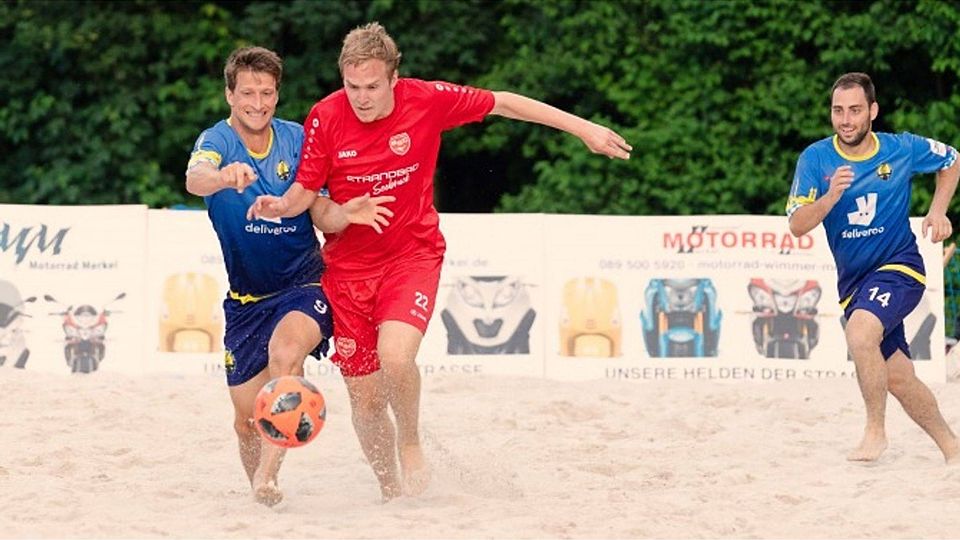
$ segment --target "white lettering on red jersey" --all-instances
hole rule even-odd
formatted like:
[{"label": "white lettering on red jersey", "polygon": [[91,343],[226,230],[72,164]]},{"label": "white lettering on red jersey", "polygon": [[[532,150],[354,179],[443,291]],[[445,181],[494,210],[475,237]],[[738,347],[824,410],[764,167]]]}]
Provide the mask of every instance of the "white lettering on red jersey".
[{"label": "white lettering on red jersey", "polygon": [[429,82],[401,77],[394,88],[394,110],[385,118],[369,123],[360,122],[353,111],[343,89],[333,93],[314,105],[304,123],[306,132],[297,179],[306,189],[317,191],[326,186],[332,200],[340,204],[364,194],[396,196],[396,201],[387,205],[395,213],[381,235],[368,226],[350,225],[341,234],[325,235],[324,257],[329,275],[355,279],[364,279],[376,275],[385,262],[420,253],[443,254],[445,242],[439,228],[439,216],[433,204],[433,181],[442,133],[457,126],[482,120],[494,107],[494,97],[491,91],[440,82]]}]

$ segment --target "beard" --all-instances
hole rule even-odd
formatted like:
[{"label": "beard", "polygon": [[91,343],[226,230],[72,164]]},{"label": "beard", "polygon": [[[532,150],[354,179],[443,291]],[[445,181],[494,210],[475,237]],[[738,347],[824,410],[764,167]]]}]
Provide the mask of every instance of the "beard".
[{"label": "beard", "polygon": [[845,146],[855,147],[861,144],[872,128],[872,122],[868,122],[862,129],[856,131],[849,140],[845,139],[843,135],[838,130],[836,133],[840,141],[844,143]]}]

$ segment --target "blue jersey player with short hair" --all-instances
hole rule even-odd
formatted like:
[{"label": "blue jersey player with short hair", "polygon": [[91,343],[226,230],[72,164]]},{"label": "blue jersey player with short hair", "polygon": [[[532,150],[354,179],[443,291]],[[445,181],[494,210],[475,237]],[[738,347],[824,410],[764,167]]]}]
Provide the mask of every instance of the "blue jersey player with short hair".
[{"label": "blue jersey player with short hair", "polygon": [[872,123],[879,111],[872,80],[865,73],[849,73],[838,78],[831,91],[831,117],[835,135],[810,145],[800,156],[787,207],[791,232],[798,238],[822,223],[837,266],[839,294],[847,323],[845,329],[847,345],[854,362],[867,416],[864,437],[847,458],[854,461],[876,461],[888,445],[885,433],[885,408],[887,391],[899,400],[908,415],[934,439],[948,463],[960,461],[960,442],[944,420],[932,391],[915,376],[902,320],[918,305],[925,289],[925,270],[916,239],[909,226],[912,176],[919,174],[937,172],[936,189],[922,227],[924,236],[937,243],[952,235],[952,224],[945,214],[960,177],[957,150],[940,142],[908,133],[893,134],[872,132]]},{"label": "blue jersey player with short hair", "polygon": [[379,232],[393,214],[379,203],[390,202],[394,197],[357,197],[340,206],[320,196],[307,213],[279,220],[246,220],[246,210],[259,195],[281,195],[294,183],[305,133],[299,124],[274,118],[283,63],[274,52],[258,47],[245,47],[232,52],[225,65],[225,95],[232,111],[229,118],[204,131],[196,141],[186,172],[186,188],[190,193],[204,197],[209,216],[220,243],[231,289],[223,303],[227,328],[224,337],[226,378],[235,411],[234,427],[238,437],[241,460],[258,502],[273,506],[283,498],[276,481],[284,451],[261,439],[252,422],[254,397],[268,380],[284,375],[303,375],[303,361],[307,355],[321,356],[333,329],[331,308],[319,283],[324,267],[313,222],[325,232],[340,232],[351,223],[369,225]]}]

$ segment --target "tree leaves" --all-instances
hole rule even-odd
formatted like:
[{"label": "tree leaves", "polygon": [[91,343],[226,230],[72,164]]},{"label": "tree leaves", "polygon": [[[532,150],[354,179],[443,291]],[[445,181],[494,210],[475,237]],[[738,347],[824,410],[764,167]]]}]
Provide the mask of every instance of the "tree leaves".
[{"label": "tree leaves", "polygon": [[[807,144],[830,134],[828,90],[834,79],[845,71],[866,71],[875,78],[882,113],[874,129],[915,132],[956,146],[960,141],[958,76],[960,72],[960,6],[936,0],[831,1],[752,0],[488,1],[295,0],[288,2],[8,2],[0,4],[0,67],[9,76],[0,81],[0,164],[0,202],[53,204],[144,203],[153,206],[201,203],[183,190],[183,171],[192,143],[201,130],[230,114],[223,98],[222,62],[235,47],[254,43],[278,50],[286,60],[278,116],[300,122],[314,102],[341,85],[337,61],[342,38],[352,27],[377,19],[391,32],[404,54],[400,74],[523,93],[616,129],[636,147],[629,163],[591,155],[577,138],[541,126],[495,118],[445,134],[436,182],[437,204],[442,211],[484,211],[637,214],[782,213],[797,155]],[[914,212],[924,212],[935,183],[917,181]]]}]

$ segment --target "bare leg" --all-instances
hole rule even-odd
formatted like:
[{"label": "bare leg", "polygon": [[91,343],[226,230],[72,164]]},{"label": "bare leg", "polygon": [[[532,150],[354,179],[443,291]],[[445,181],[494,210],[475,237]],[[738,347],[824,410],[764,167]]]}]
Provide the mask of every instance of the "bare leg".
[{"label": "bare leg", "polygon": [[847,344],[856,367],[857,377],[866,410],[866,425],[860,445],[849,453],[847,459],[853,461],[876,461],[887,447],[887,439],[885,433],[885,413],[887,389],[887,370],[880,348],[880,344],[883,338],[883,328],[879,319],[870,312],[858,309],[853,312],[846,326],[846,334]]},{"label": "bare leg", "polygon": [[378,354],[384,373],[388,399],[395,416],[397,424],[397,446],[404,494],[417,496],[426,489],[430,481],[430,470],[426,462],[422,449],[419,434],[419,415],[421,384],[421,377],[415,360],[422,337],[420,331],[409,324],[397,321],[386,321],[381,324],[378,339]]},{"label": "bare leg", "polygon": [[254,473],[260,461],[261,447],[261,437],[253,425],[253,406],[256,395],[260,389],[269,379],[267,370],[263,370],[260,374],[240,385],[229,387],[229,392],[235,411],[234,428],[238,438],[238,442],[240,458],[248,479],[252,481]]},{"label": "bare leg", "polygon": [[908,415],[923,429],[928,433],[940,449],[947,463],[960,462],[960,442],[945,421],[940,411],[934,395],[926,385],[916,377],[913,364],[901,351],[897,351],[887,362],[889,386],[891,392],[899,401]]},{"label": "bare leg", "polygon": [[[303,375],[303,360],[316,346],[322,338],[318,324],[311,318],[301,312],[293,311],[284,316],[275,329],[268,346],[269,358],[267,371],[270,379],[286,375]],[[262,504],[272,506],[280,502],[284,496],[278,487],[277,478],[286,450],[272,444],[261,437],[260,446],[260,460],[252,478],[252,486],[255,499]]]},{"label": "bare leg", "polygon": [[395,428],[387,410],[387,399],[385,394],[383,370],[361,377],[344,377],[351,403],[353,424],[361,447],[379,483],[383,500],[387,501],[401,495],[395,447],[396,441]]}]

